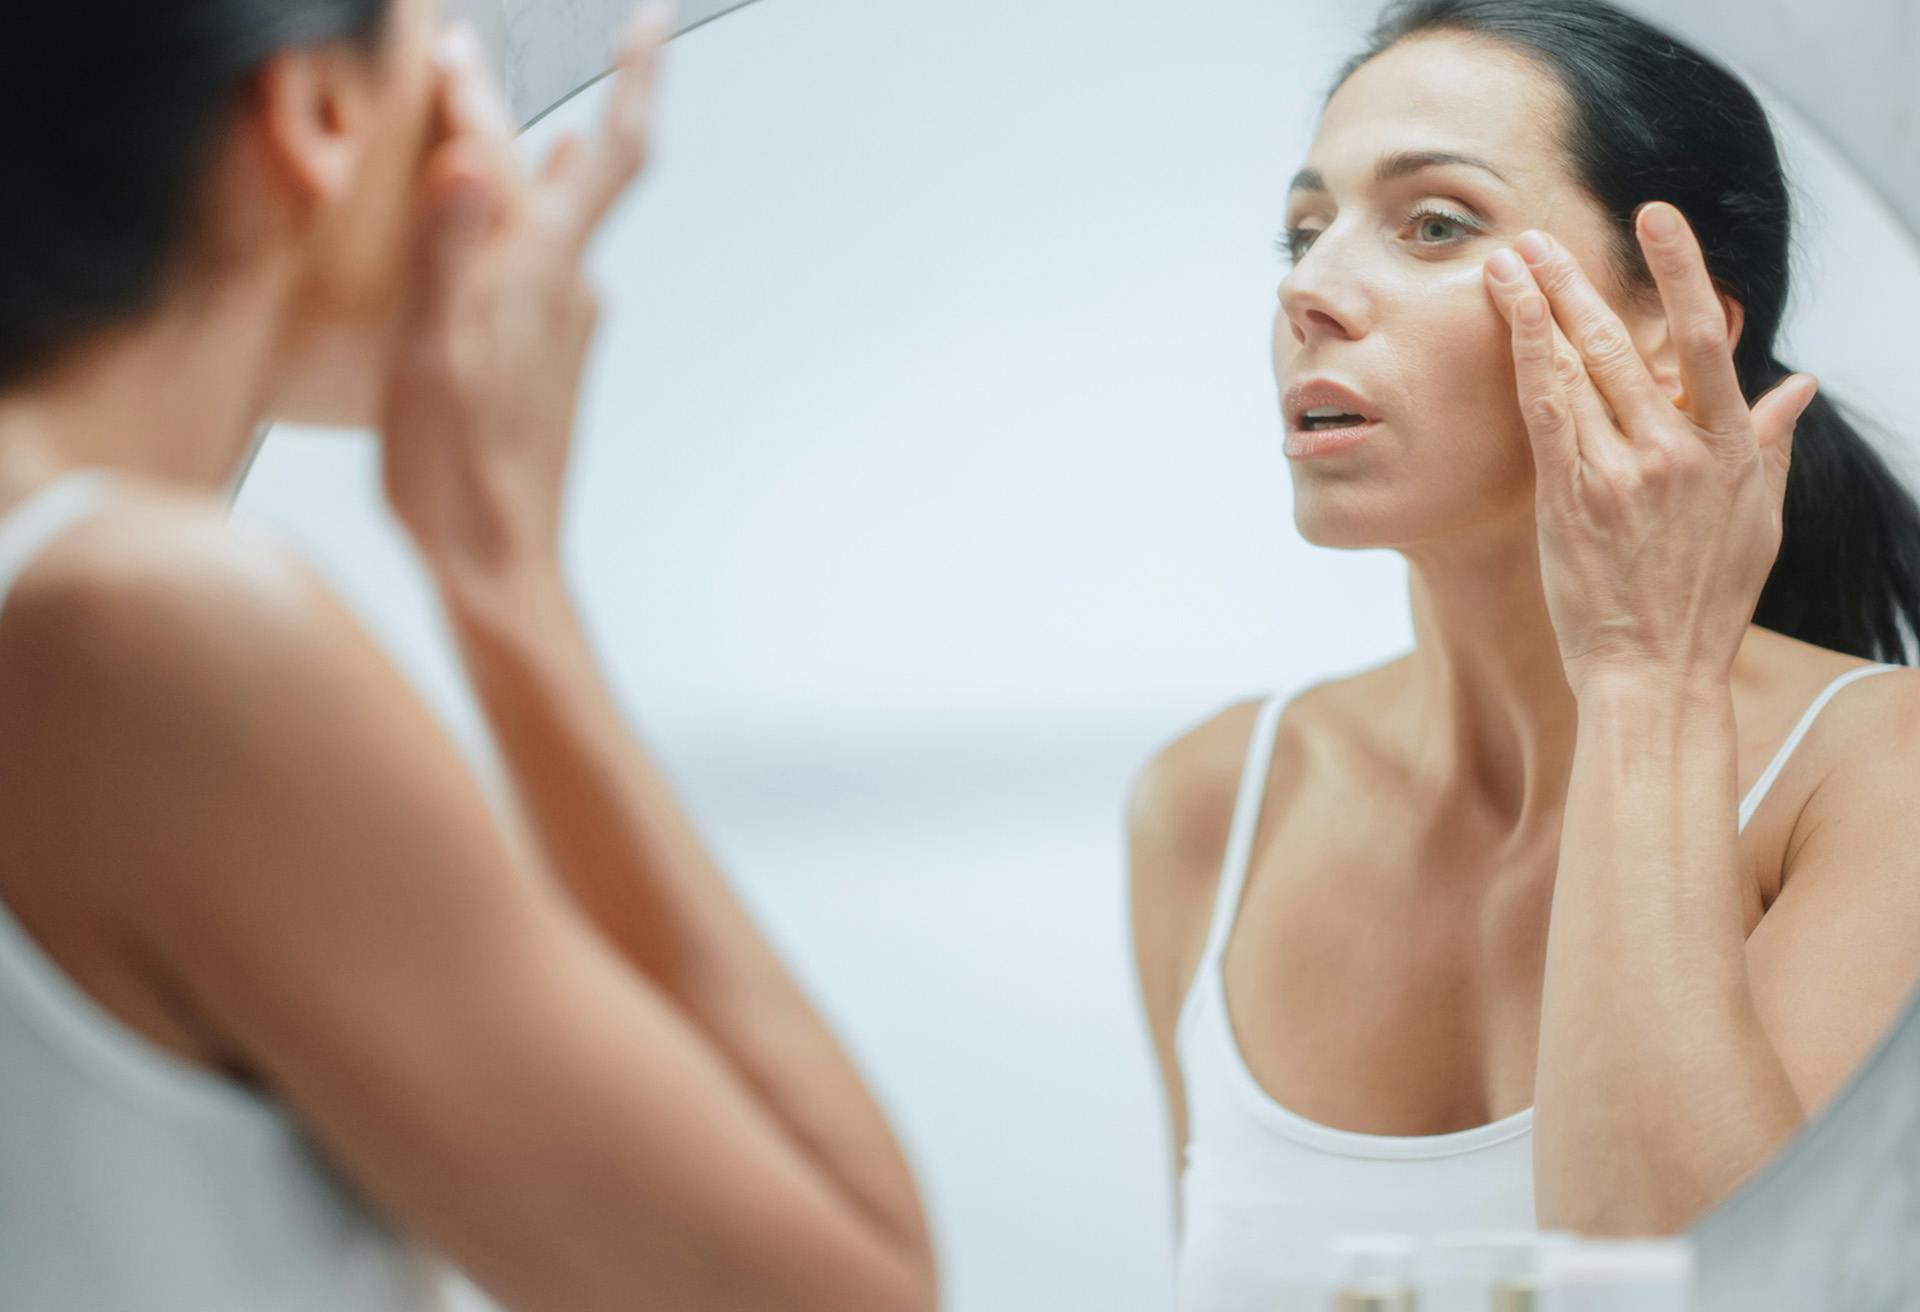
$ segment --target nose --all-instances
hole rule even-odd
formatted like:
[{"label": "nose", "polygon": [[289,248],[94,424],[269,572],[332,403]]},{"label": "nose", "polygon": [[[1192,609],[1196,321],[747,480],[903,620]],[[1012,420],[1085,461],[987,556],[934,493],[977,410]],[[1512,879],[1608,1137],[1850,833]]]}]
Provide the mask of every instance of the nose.
[{"label": "nose", "polygon": [[1319,340],[1354,340],[1364,335],[1368,327],[1367,299],[1352,268],[1352,261],[1344,261],[1330,229],[1321,233],[1281,282],[1277,293],[1280,306],[1296,344],[1305,347]]}]

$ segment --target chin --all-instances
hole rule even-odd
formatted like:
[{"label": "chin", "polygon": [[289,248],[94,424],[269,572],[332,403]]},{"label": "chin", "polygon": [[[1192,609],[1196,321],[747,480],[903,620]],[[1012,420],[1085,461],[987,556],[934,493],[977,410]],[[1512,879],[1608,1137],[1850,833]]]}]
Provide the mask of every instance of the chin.
[{"label": "chin", "polygon": [[1294,523],[1301,537],[1313,545],[1338,549],[1367,549],[1389,547],[1403,538],[1408,516],[1405,509],[1383,504],[1378,490],[1355,486],[1333,488],[1303,488],[1296,482],[1294,501]]}]

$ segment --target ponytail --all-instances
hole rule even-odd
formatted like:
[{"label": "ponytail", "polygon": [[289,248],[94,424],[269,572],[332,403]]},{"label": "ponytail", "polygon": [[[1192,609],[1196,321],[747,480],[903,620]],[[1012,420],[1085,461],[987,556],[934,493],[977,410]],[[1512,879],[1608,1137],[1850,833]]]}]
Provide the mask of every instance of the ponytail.
[{"label": "ponytail", "polygon": [[[1789,297],[1792,202],[1770,119],[1750,88],[1735,74],[1679,39],[1607,0],[1392,0],[1382,12],[1366,48],[1344,67],[1335,86],[1396,42],[1429,33],[1460,33],[1504,44],[1550,72],[1566,95],[1561,147],[1577,179],[1612,221],[1616,270],[1627,287],[1652,295],[1656,285],[1639,251],[1633,216],[1641,203],[1658,199],[1677,205],[1695,231],[1716,286],[1744,307],[1744,326],[1735,354],[1736,373],[1750,403],[1790,373],[1772,353]],[[1753,617],[1755,623],[1814,645],[1892,664],[1920,661],[1920,506],[1855,420],[1822,391],[1799,419],[1785,497],[1782,545]]]},{"label": "ponytail", "polygon": [[[1920,630],[1920,505],[1847,411],[1822,390],[1796,424],[1784,504],[1781,547],[1754,614],[1754,623],[1818,646],[1876,661],[1911,664],[1920,658],[1915,636]],[[1778,378],[1792,372],[1774,363]]]}]

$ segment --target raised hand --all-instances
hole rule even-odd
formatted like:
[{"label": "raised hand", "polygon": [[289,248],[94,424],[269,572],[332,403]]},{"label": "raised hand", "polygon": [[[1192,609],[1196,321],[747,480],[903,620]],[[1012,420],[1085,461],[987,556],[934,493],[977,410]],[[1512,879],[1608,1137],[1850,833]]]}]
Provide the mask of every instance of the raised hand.
[{"label": "raised hand", "polygon": [[1708,274],[1698,242],[1676,208],[1657,201],[1641,208],[1635,231],[1654,275],[1678,359],[1682,396],[1663,396],[1627,329],[1562,243],[1531,231],[1487,261],[1488,286],[1511,327],[1518,400],[1534,450],[1539,547],[1547,603],[1570,684],[1578,692],[1594,678],[1613,674],[1725,678],[1780,545],[1782,505],[1795,423],[1818,389],[1811,375],[1793,374],[1749,407],[1738,383],[1725,311]]},{"label": "raised hand", "polygon": [[637,11],[621,41],[607,112],[595,133],[561,139],[536,175],[523,170],[515,149],[511,116],[470,29],[453,27],[441,45],[436,129],[419,185],[420,244],[417,280],[389,377],[382,420],[383,470],[388,500],[440,578],[479,571],[552,567],[557,561],[558,520],[582,366],[597,323],[597,298],[582,276],[583,253],[610,211],[645,166],[658,51],[672,31],[672,6],[654,2]]}]

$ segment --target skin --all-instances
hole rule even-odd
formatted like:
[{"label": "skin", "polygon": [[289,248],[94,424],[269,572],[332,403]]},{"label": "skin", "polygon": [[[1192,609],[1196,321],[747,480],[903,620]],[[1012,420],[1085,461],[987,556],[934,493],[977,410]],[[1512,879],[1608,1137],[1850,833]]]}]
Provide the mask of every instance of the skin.
[{"label": "skin", "polygon": [[[1304,1116],[1346,1129],[1398,1136],[1459,1131],[1533,1106],[1538,1223],[1596,1233],[1676,1233],[1725,1197],[1846,1082],[1920,979],[1920,883],[1910,876],[1920,821],[1899,783],[1920,769],[1920,675],[1895,671],[1853,684],[1830,704],[1738,839],[1735,807],[1823,684],[1860,663],[1748,623],[1774,553],[1792,426],[1813,385],[1797,377],[1748,407],[1731,378],[1741,307],[1714,292],[1692,236],[1639,233],[1660,294],[1634,294],[1614,281],[1603,217],[1567,174],[1551,127],[1565,109],[1549,76],[1498,47],[1450,36],[1403,42],[1363,68],[1330,101],[1307,160],[1326,188],[1292,195],[1288,222],[1315,235],[1281,285],[1274,360],[1277,381],[1330,373],[1377,402],[1386,422],[1360,447],[1293,465],[1296,523],[1317,544],[1394,547],[1408,557],[1416,649],[1388,665],[1307,689],[1284,713],[1246,890],[1224,964],[1228,1003],[1250,1067],[1273,1098]],[[1232,707],[1165,748],[1140,774],[1130,804],[1133,927],[1144,1002],[1167,1091],[1177,1166],[1187,1127],[1172,1028],[1201,954],[1255,704]],[[1379,156],[1432,148],[1485,158],[1515,185],[1457,165],[1377,183]],[[1407,219],[1424,200],[1481,218],[1477,231]],[[1514,314],[1532,296],[1552,311],[1537,328]]]},{"label": "skin", "polygon": [[[122,495],[38,554],[7,600],[0,646],[0,897],[59,967],[120,1021],[164,1051],[273,1100],[392,1224],[453,1258],[506,1307],[930,1309],[938,1288],[927,1225],[903,1156],[857,1072],[737,901],[609,694],[558,568],[557,521],[577,389],[596,314],[579,266],[588,240],[643,166],[656,55],[672,20],[659,12],[628,30],[605,124],[526,174],[517,162],[506,109],[471,40],[440,46],[433,0],[399,0],[390,41],[375,57],[336,47],[283,52],[258,72],[205,180],[208,215],[155,314],[99,336],[0,402],[0,509],[66,468],[104,465],[120,475]],[[276,417],[379,427],[388,496],[429,568],[514,779],[517,814],[496,816],[455,749],[379,648],[299,557],[228,522],[223,498],[262,423]]]}]

